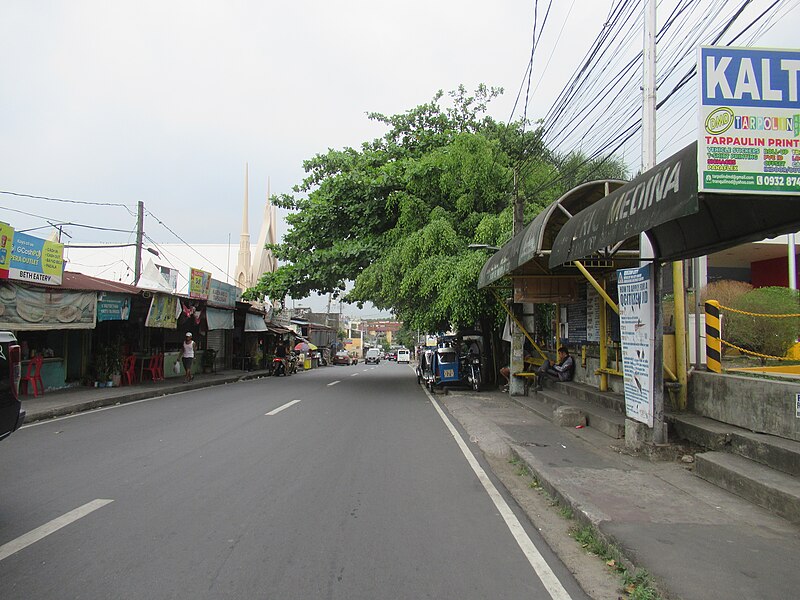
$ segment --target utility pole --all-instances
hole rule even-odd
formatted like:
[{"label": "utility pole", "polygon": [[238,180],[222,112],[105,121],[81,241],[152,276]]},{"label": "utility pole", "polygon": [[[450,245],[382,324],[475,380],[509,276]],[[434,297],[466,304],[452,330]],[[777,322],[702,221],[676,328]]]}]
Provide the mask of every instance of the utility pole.
[{"label": "utility pole", "polygon": [[137,232],[135,254],[135,272],[134,285],[138,284],[141,274],[141,264],[143,240],[143,229],[144,209],[144,205],[143,201],[138,201],[137,220]]}]

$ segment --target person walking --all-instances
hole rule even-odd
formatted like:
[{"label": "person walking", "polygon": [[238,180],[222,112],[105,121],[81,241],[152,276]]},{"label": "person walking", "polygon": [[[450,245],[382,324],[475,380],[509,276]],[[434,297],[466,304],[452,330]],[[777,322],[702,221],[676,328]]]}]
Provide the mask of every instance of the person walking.
[{"label": "person walking", "polygon": [[192,371],[191,371],[194,358],[196,345],[192,338],[192,333],[187,331],[183,344],[182,361],[185,372],[184,383],[192,381],[193,377]]}]

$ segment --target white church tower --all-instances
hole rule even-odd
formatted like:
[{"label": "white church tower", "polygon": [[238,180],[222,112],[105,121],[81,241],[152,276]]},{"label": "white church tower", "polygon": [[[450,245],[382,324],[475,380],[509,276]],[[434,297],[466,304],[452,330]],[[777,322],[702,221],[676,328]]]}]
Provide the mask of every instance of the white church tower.
[{"label": "white church tower", "polygon": [[235,273],[236,284],[240,289],[245,290],[253,285],[251,259],[251,251],[249,231],[248,216],[249,207],[248,202],[249,179],[248,166],[246,162],[245,176],[244,199],[242,227],[242,231],[240,235],[240,245]]},{"label": "white church tower", "polygon": [[255,249],[255,259],[252,266],[252,279],[254,286],[265,272],[274,272],[277,268],[277,262],[273,255],[271,250],[265,248],[265,244],[274,244],[277,242],[276,237],[276,208],[271,204],[270,183],[268,178],[266,201],[259,234]]}]

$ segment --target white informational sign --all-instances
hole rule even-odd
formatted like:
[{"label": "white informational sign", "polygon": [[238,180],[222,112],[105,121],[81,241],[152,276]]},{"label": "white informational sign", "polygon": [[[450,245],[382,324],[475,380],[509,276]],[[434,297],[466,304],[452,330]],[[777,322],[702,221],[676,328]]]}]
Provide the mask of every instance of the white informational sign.
[{"label": "white informational sign", "polygon": [[721,193],[796,194],[800,191],[800,50],[717,47],[701,47],[699,51],[700,97],[698,153],[698,190]]},{"label": "white informational sign", "polygon": [[652,266],[647,265],[640,268],[618,270],[619,309],[626,411],[628,417],[653,427],[654,387],[654,332],[655,319],[653,291]]},{"label": "white informational sign", "polygon": [[589,342],[600,342],[600,312],[599,295],[592,285],[587,285],[586,331],[586,340]]}]

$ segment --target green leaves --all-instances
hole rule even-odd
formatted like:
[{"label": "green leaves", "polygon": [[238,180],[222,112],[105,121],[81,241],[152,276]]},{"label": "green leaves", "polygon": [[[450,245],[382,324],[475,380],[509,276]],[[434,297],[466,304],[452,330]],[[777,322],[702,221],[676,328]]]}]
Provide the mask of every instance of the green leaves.
[{"label": "green leaves", "polygon": [[362,144],[360,149],[329,150],[304,162],[306,177],[294,190],[296,195],[284,195],[274,199],[277,205],[295,211],[286,218],[290,228],[283,241],[273,249],[282,266],[274,273],[265,275],[246,296],[282,299],[287,295],[300,299],[312,292],[342,294],[346,280],[355,282],[345,299],[351,302],[372,302],[379,308],[390,308],[409,326],[427,331],[472,325],[484,318],[494,318],[497,309],[492,298],[477,289],[477,277],[488,255],[466,248],[470,243],[501,244],[511,237],[515,172],[520,192],[526,199],[526,218],[531,218],[564,191],[559,164],[569,163],[579,170],[569,176],[576,179],[591,173],[590,162],[574,156],[554,161],[542,147],[540,128],[522,132],[521,123],[501,124],[485,115],[488,103],[503,91],[481,85],[471,94],[462,86],[448,94],[449,105],[442,107],[443,91],[438,91],[431,101],[398,115],[368,114],[370,119],[386,124],[388,131],[383,137]]}]

